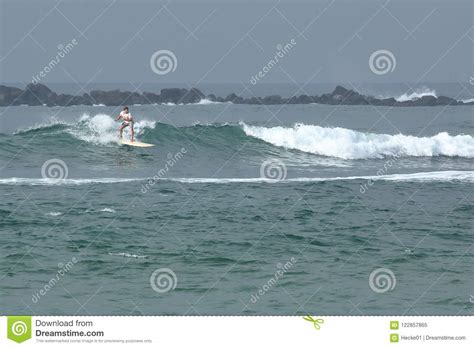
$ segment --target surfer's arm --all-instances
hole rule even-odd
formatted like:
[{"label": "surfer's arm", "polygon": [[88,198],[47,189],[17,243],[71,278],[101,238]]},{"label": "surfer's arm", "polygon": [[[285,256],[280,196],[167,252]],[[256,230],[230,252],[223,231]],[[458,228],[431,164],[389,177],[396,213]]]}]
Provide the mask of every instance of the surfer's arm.
[{"label": "surfer's arm", "polygon": [[115,121],[117,121],[121,119],[122,117],[123,116],[119,114],[116,118]]}]

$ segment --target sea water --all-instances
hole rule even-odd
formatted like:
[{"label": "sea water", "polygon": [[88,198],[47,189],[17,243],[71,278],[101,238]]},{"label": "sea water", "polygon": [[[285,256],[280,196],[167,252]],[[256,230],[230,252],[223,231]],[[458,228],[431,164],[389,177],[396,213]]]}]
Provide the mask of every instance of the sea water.
[{"label": "sea water", "polygon": [[[467,314],[472,287],[474,147],[473,106],[392,108],[365,106],[291,105],[261,106],[203,102],[198,105],[156,105],[130,106],[136,121],[136,139],[157,145],[146,149],[124,147],[117,143],[118,124],[113,121],[121,107],[90,106],[1,108],[0,139],[0,306],[6,314],[297,314]],[[387,277],[376,279],[375,270],[388,270]],[[159,280],[157,270],[169,272]]]}]

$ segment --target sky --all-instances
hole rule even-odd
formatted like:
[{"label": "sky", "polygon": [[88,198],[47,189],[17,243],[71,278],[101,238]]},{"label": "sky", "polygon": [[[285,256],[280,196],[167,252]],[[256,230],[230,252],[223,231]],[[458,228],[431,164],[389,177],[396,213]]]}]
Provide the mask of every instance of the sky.
[{"label": "sky", "polygon": [[[399,82],[466,82],[474,73],[473,63],[474,51],[474,2],[470,0],[425,0],[359,1],[337,0],[291,1],[157,1],[105,0],[65,1],[0,0],[0,83],[20,82],[27,83],[43,72],[39,79],[42,83],[172,83],[192,85],[203,83],[252,83],[252,77],[259,76],[259,82],[276,83]],[[370,58],[377,51],[384,53],[389,65],[387,71],[379,66],[377,74],[371,69]],[[157,57],[168,52],[170,67],[158,65]],[[69,44],[70,49],[63,57],[56,55]],[[278,51],[281,56],[276,64],[270,63]],[[47,70],[51,60],[56,60],[56,64]]]}]

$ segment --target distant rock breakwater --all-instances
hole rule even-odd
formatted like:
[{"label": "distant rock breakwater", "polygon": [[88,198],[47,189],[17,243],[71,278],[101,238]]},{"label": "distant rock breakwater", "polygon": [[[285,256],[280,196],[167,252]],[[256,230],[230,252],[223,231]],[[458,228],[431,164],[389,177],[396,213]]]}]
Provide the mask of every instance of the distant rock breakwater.
[{"label": "distant rock breakwater", "polygon": [[333,92],[318,96],[302,95],[287,98],[277,95],[258,97],[245,98],[232,93],[225,97],[219,97],[212,94],[206,95],[196,88],[187,89],[183,88],[169,88],[161,89],[160,93],[145,92],[141,93],[116,90],[104,91],[96,90],[80,95],[58,94],[42,84],[28,84],[25,89],[0,85],[0,106],[15,106],[20,105],[37,106],[41,105],[52,106],[97,105],[115,106],[132,104],[193,104],[205,99],[215,102],[231,102],[235,104],[268,105],[291,104],[309,104],[314,103],[332,105],[364,105],[385,106],[406,107],[417,106],[474,105],[474,101],[465,102],[448,97],[427,95],[409,100],[398,101],[394,98],[379,98],[363,95],[353,90],[347,89],[338,85]]}]

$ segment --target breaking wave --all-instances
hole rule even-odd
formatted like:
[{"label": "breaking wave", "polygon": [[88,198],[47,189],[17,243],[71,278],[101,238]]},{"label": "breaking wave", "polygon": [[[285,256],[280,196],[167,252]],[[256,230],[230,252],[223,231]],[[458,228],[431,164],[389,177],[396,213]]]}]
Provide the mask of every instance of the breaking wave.
[{"label": "breaking wave", "polygon": [[401,134],[393,135],[386,134],[364,133],[344,128],[330,128],[311,125],[297,124],[292,127],[268,127],[252,126],[242,123],[243,128],[246,135],[260,139],[271,144],[289,149],[294,149],[318,155],[335,157],[345,159],[359,159],[382,158],[392,156],[412,156],[417,157],[454,156],[470,158],[474,158],[474,137],[467,135],[461,135],[451,136],[445,131],[431,137],[419,137]]},{"label": "breaking wave", "polygon": [[426,87],[422,87],[424,88],[416,89],[414,92],[410,93],[405,93],[394,99],[399,102],[412,101],[421,98],[425,96],[430,96],[437,97],[436,91],[430,89]]},{"label": "breaking wave", "polygon": [[[441,132],[429,137],[419,137],[414,135],[365,133],[350,129],[337,127],[333,128],[313,125],[297,124],[287,127],[280,126],[270,127],[251,125],[241,122],[237,124],[198,124],[178,128],[172,125],[146,120],[139,120],[135,125],[136,139],[156,144],[159,142],[161,147],[179,145],[189,142],[189,139],[194,139],[195,145],[203,154],[225,150],[227,155],[231,155],[245,144],[251,150],[261,152],[282,151],[274,147],[304,152],[310,154],[347,160],[380,159],[390,157],[435,157],[442,156],[466,158],[474,158],[474,137],[465,134],[451,135],[446,132]],[[9,145],[17,136],[21,144],[21,137],[31,138],[35,134],[37,146],[64,147],[72,140],[81,141],[100,146],[117,146],[118,124],[112,117],[106,114],[99,114],[92,116],[85,114],[75,123],[67,123],[54,119],[47,123],[15,132],[12,139],[7,135],[3,140]],[[125,128],[124,137],[128,137],[129,128]]]},{"label": "breaking wave", "polygon": [[[68,123],[55,119],[51,119],[48,123],[44,124],[36,125],[27,129],[21,130],[14,133],[18,135],[37,132],[53,132],[66,133],[71,135],[75,138],[86,142],[98,145],[112,144],[117,143],[118,137],[117,138],[119,124],[110,116],[106,114],[99,114],[92,116],[83,113],[78,122],[72,123]],[[141,135],[146,128],[151,129],[155,127],[155,121],[139,120],[141,121],[136,122],[134,127],[136,135]],[[129,130],[127,127],[124,131],[124,136],[129,136]]]}]

